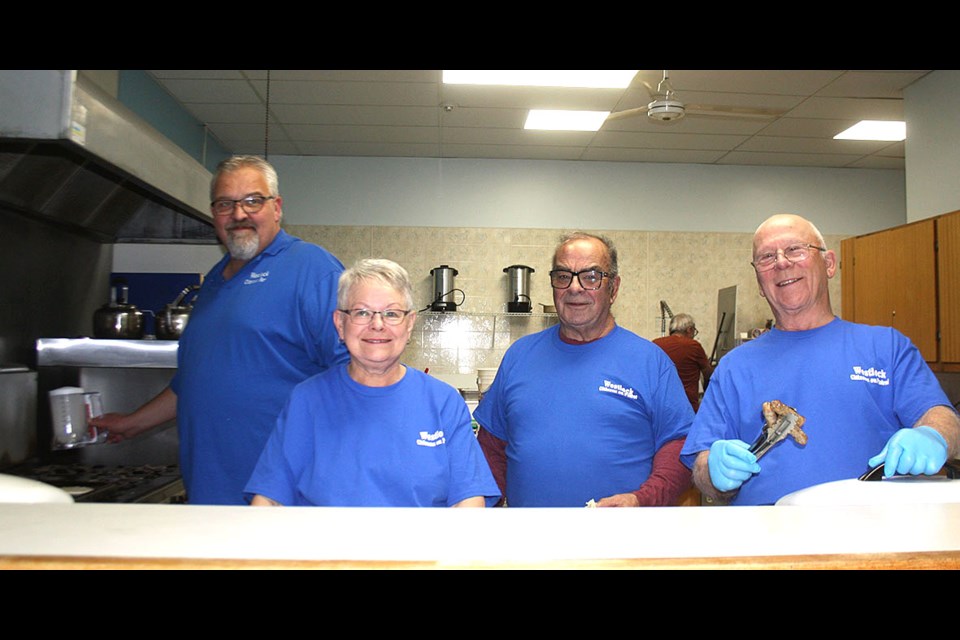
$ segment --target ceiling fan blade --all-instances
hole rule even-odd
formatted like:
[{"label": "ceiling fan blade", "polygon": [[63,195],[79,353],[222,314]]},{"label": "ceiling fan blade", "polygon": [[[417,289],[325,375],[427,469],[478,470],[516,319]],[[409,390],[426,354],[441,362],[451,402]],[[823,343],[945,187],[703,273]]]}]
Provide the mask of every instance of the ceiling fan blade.
[{"label": "ceiling fan blade", "polygon": [[655,100],[662,94],[656,89],[649,83],[643,80],[642,83],[647,90],[651,100]]},{"label": "ceiling fan blade", "polygon": [[628,109],[622,111],[610,113],[607,117],[606,121],[618,120],[644,115],[648,112],[648,105],[636,108]]},{"label": "ceiling fan blade", "polygon": [[766,108],[744,107],[702,104],[687,104],[685,107],[686,115],[706,116],[760,120],[772,120],[786,113],[785,109]]}]

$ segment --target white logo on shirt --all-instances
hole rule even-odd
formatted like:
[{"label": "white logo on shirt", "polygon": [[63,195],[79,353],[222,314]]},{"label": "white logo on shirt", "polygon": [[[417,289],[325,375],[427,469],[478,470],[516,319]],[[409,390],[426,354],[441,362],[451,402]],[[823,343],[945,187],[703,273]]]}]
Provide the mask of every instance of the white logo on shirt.
[{"label": "white logo on shirt", "polygon": [[244,281],[243,284],[245,285],[261,283],[265,282],[270,275],[270,271],[258,272],[252,271]]},{"label": "white logo on shirt", "polygon": [[863,381],[882,386],[886,386],[890,384],[890,380],[888,379],[885,370],[872,367],[865,369],[859,366],[853,366],[853,372],[850,376],[850,380],[856,380]]},{"label": "white logo on shirt", "polygon": [[420,446],[433,447],[444,444],[445,440],[444,434],[442,430],[431,433],[424,431],[419,432],[420,437],[415,443]]},{"label": "white logo on shirt", "polygon": [[603,385],[598,388],[599,391],[609,393],[613,393],[631,399],[637,399],[638,397],[635,391],[631,388],[627,388],[620,384],[614,383],[608,380],[604,380]]}]

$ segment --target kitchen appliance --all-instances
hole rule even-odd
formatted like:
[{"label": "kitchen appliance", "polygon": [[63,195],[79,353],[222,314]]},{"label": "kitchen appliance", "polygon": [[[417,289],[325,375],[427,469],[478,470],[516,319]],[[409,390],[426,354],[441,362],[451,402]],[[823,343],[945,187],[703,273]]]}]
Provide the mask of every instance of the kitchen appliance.
[{"label": "kitchen appliance", "polygon": [[66,463],[54,463],[35,461],[3,471],[7,474],[43,483],[59,488],[71,496],[75,502],[102,503],[145,503],[182,504],[187,500],[178,464],[104,465],[72,462]]},{"label": "kitchen appliance", "polygon": [[[199,289],[200,285],[191,285],[184,288],[173,302],[168,304],[155,314],[156,324],[156,335],[159,340],[178,340],[186,326],[193,308],[193,302],[196,298],[196,293]],[[191,300],[187,302],[187,296],[193,293]]]},{"label": "kitchen appliance", "polygon": [[429,271],[433,278],[433,301],[430,306],[431,311],[456,311],[458,305],[454,301],[455,283],[455,278],[458,274],[457,270],[446,265],[441,265]]},{"label": "kitchen appliance", "polygon": [[0,204],[25,214],[83,232],[98,242],[113,243],[123,240],[148,241],[182,239],[207,243],[217,242],[209,208],[209,170],[92,81],[89,76],[75,70],[30,70],[0,70],[0,166]]},{"label": "kitchen appliance", "polygon": [[[3,473],[18,475],[70,490],[77,502],[183,502],[185,493],[179,470],[179,442],[174,418],[138,436],[118,443],[53,450],[49,445],[49,429],[39,430],[39,454],[11,468],[2,469]],[[41,379],[62,380],[64,384],[102,392],[105,412],[130,413],[168,387],[176,371],[179,342],[162,340],[107,340],[88,338],[40,338],[36,344],[38,373]],[[45,427],[51,423],[46,414],[38,416],[38,422]],[[39,409],[48,408],[45,401]]]},{"label": "kitchen appliance", "polygon": [[510,291],[507,307],[507,312],[530,313],[532,305],[530,295],[530,275],[536,271],[533,268],[525,265],[512,265],[503,269],[503,272],[508,274],[508,279]]},{"label": "kitchen appliance", "polygon": [[128,302],[129,288],[125,280],[117,279],[112,284],[110,292],[110,301],[95,311],[93,321],[93,329],[94,337],[104,339],[139,339],[143,337],[144,331],[143,313],[134,305]]}]

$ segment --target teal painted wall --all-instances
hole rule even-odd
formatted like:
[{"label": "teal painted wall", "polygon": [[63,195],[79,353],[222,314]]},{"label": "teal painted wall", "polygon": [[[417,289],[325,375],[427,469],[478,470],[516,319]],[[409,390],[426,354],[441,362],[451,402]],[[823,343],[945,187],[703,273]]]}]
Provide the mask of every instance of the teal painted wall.
[{"label": "teal painted wall", "polygon": [[187,112],[158,84],[144,70],[120,70],[118,82],[117,95],[118,100],[183,149],[212,172],[220,161],[229,156],[230,152],[221,145],[217,139],[207,133],[202,123]]}]

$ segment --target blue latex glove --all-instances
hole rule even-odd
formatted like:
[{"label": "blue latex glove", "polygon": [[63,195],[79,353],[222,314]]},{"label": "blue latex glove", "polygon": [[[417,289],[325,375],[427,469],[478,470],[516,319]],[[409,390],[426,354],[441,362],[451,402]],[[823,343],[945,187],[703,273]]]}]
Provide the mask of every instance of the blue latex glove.
[{"label": "blue latex glove", "polygon": [[731,491],[737,489],[754,474],[760,472],[760,467],[754,454],[749,451],[750,445],[740,440],[718,440],[711,445],[708,457],[708,467],[711,480],[715,488],[722,492]]},{"label": "blue latex glove", "polygon": [[914,428],[903,428],[895,432],[887,442],[881,452],[870,459],[867,464],[873,468],[882,462],[884,466],[884,476],[905,475],[935,475],[946,462],[948,446],[942,435],[930,426],[919,426]]}]

